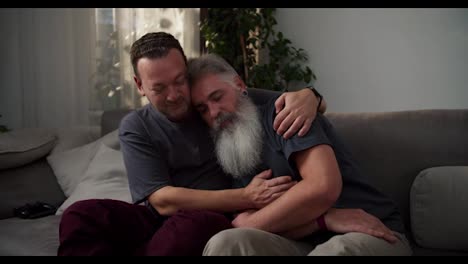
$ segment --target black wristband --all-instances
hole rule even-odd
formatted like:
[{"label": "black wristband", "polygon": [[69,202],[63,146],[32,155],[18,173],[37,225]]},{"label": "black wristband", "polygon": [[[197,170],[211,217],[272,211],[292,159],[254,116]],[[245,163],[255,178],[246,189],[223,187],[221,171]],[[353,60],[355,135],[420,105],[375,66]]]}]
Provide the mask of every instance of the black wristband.
[{"label": "black wristband", "polygon": [[316,110],[317,110],[318,113],[322,102],[323,97],[314,87],[310,86],[306,87],[312,90],[312,91],[315,95],[315,96],[319,98],[319,102]]}]

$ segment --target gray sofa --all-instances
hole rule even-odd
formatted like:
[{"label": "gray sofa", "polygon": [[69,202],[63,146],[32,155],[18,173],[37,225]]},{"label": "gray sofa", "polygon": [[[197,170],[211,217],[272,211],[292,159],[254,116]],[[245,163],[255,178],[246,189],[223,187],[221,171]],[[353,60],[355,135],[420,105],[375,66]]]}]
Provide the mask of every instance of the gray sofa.
[{"label": "gray sofa", "polygon": [[[467,237],[468,221],[464,222],[468,211],[465,194],[458,191],[461,187],[457,180],[467,182],[468,175],[460,176],[460,169],[465,172],[468,165],[468,109],[461,110],[423,110],[377,113],[330,113],[326,114],[350,148],[364,172],[376,186],[396,201],[403,215],[409,238],[413,245],[414,255],[468,255],[468,246],[465,238],[455,237],[459,235]],[[21,219],[13,217],[12,209],[29,202],[42,201],[59,206],[66,198],[59,185],[53,171],[44,158],[21,167],[0,171],[0,255],[55,255],[58,244],[58,227],[60,216],[52,216],[31,220]],[[103,114],[101,126],[101,136],[116,129],[120,120],[127,111],[108,111]],[[447,188],[442,188],[446,181],[440,181],[440,171],[446,171],[445,177],[452,184]],[[450,202],[449,212],[439,211],[444,202]],[[426,170],[435,167],[442,168],[436,171]],[[458,178],[452,177],[453,167]]]}]

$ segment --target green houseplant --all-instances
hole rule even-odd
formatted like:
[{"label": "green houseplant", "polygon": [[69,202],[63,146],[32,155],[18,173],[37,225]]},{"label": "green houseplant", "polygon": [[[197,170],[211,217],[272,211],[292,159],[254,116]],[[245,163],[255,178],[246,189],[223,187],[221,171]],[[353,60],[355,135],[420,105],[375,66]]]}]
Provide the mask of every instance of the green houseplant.
[{"label": "green houseplant", "polygon": [[[250,87],[264,88],[274,90],[288,90],[296,82],[303,82],[307,84],[316,79],[315,75],[309,67],[303,64],[309,60],[305,50],[293,47],[291,41],[284,37],[283,33],[274,29],[277,22],[274,15],[276,8],[208,8],[206,17],[201,22],[201,34],[205,41],[205,47],[209,52],[218,54],[226,59],[236,70]],[[263,53],[267,54],[265,62],[261,62],[260,58]]]}]

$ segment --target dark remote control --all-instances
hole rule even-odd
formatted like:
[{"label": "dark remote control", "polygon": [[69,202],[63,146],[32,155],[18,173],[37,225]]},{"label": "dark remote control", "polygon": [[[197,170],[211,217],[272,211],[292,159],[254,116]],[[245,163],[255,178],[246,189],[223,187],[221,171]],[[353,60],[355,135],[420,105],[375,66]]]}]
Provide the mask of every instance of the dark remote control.
[{"label": "dark remote control", "polygon": [[37,202],[33,204],[27,204],[23,206],[14,209],[14,215],[21,218],[28,219],[33,219],[42,217],[55,214],[55,213],[57,209],[56,207],[47,203],[39,202]]}]

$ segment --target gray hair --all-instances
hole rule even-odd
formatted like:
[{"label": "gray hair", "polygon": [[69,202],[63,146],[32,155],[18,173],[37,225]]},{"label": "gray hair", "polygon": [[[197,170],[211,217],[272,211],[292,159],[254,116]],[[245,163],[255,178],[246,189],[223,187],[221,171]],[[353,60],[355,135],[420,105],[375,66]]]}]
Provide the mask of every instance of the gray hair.
[{"label": "gray hair", "polygon": [[238,76],[238,74],[232,66],[225,60],[221,57],[215,54],[206,54],[197,58],[193,58],[188,61],[188,78],[190,86],[203,77],[209,74],[214,74],[219,76],[225,81],[229,83],[233,83],[234,77]]}]

